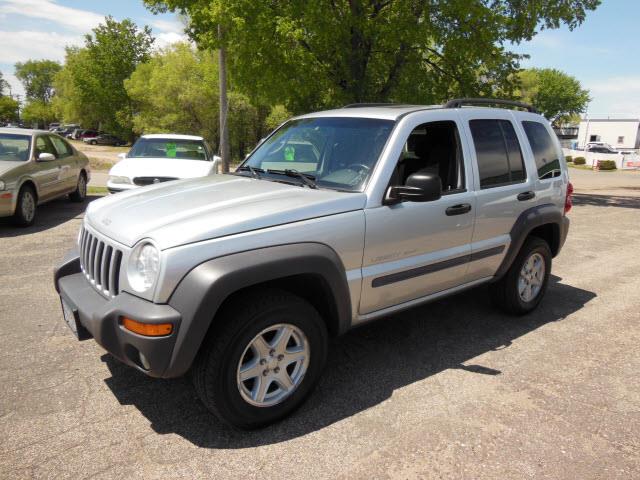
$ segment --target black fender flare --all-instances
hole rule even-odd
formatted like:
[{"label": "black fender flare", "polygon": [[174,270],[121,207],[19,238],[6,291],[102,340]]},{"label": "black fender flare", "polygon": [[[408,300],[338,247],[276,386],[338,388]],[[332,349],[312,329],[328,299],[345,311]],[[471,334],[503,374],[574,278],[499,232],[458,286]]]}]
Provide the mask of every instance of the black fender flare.
[{"label": "black fender flare", "polygon": [[168,304],[182,314],[183,321],[181,325],[168,369],[163,376],[168,377],[180,376],[189,369],[194,360],[219,308],[228,297],[239,290],[268,281],[281,279],[298,275],[313,275],[321,277],[328,288],[334,304],[330,307],[335,314],[335,318],[327,321],[335,322],[334,330],[328,325],[336,334],[341,334],[350,328],[352,318],[350,294],[344,266],[336,252],[325,244],[315,243],[296,243],[269,247],[237,253],[209,260],[192,269],[180,282],[169,299]]},{"label": "black fender flare", "polygon": [[511,243],[494,277],[497,281],[505,274],[512,264],[530,233],[536,228],[543,225],[550,224],[554,226],[554,235],[558,236],[557,240],[558,250],[562,247],[568,231],[568,220],[563,214],[561,209],[556,204],[543,204],[527,209],[520,214],[516,220],[510,231]]}]

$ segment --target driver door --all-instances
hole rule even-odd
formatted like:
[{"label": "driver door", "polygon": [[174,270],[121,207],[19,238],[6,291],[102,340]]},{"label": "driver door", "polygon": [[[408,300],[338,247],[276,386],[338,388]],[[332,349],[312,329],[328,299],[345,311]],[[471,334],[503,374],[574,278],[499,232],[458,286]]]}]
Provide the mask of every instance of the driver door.
[{"label": "driver door", "polygon": [[440,199],[426,202],[404,202],[365,209],[366,232],[362,274],[363,283],[359,315],[370,314],[463,284],[470,259],[475,210],[475,201],[468,147],[461,137],[462,130],[454,113],[444,111],[434,118],[434,112],[427,115],[416,115],[404,128],[404,146],[389,180],[389,185],[403,185],[411,173],[422,172],[440,175],[444,193]]}]

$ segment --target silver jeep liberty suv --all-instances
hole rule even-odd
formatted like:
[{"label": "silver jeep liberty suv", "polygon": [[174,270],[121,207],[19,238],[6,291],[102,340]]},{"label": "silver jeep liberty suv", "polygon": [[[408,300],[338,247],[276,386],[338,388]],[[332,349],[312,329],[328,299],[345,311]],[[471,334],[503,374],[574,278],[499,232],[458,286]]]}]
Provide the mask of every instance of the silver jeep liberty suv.
[{"label": "silver jeep liberty suv", "polygon": [[[253,428],[278,420],[298,406],[317,383],[326,360],[328,339],[362,323],[488,282],[496,304],[511,314],[525,314],[538,306],[547,287],[553,258],[562,248],[568,231],[572,189],[560,145],[547,121],[527,105],[502,100],[458,99],[441,106],[359,104],[292,118],[268,136],[233,173],[156,185],[95,200],[88,207],[76,246],[55,271],[55,286],[60,295],[65,320],[79,339],[93,338],[119,360],[153,377],[176,377],[190,372],[201,401],[221,419],[237,427]],[[481,104],[497,104],[514,108],[489,108]]]}]

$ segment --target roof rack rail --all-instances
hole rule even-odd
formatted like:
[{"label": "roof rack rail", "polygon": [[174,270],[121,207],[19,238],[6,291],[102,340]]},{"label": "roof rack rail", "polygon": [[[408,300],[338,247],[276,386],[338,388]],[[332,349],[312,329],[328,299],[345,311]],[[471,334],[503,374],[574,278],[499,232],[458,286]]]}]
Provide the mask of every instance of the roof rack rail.
[{"label": "roof rack rail", "polygon": [[450,100],[443,105],[443,108],[459,108],[465,105],[504,105],[521,108],[533,113],[540,113],[531,105],[516,101],[499,99],[485,98],[458,98]]},{"label": "roof rack rail", "polygon": [[342,107],[343,108],[358,108],[373,107],[394,106],[398,105],[400,104],[392,103],[352,103],[354,104],[349,104]]}]

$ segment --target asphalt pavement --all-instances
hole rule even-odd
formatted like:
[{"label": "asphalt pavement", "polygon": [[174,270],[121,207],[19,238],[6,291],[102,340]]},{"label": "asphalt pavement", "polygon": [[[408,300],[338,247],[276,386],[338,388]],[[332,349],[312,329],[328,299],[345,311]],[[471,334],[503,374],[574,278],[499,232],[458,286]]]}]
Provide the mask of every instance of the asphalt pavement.
[{"label": "asphalt pavement", "polygon": [[593,479],[640,479],[640,206],[640,173],[599,173],[571,170],[576,192],[571,229],[566,245],[554,262],[551,286],[538,311],[517,319],[498,313],[489,305],[485,286],[362,327],[331,343],[329,362],[319,387],[296,413],[276,425],[254,432],[238,432],[222,425],[202,407],[187,379],[153,380],[115,360],[92,341],[77,342],[65,326],[52,282],[52,269],[77,236],[84,207],[61,200],[40,207],[36,225],[22,230],[0,221],[0,478],[257,478],[322,479],[326,478]]}]

